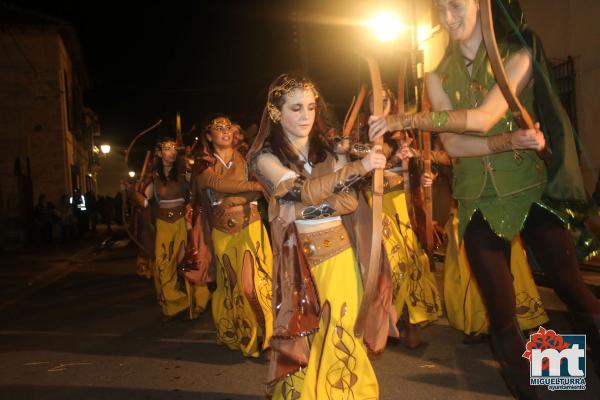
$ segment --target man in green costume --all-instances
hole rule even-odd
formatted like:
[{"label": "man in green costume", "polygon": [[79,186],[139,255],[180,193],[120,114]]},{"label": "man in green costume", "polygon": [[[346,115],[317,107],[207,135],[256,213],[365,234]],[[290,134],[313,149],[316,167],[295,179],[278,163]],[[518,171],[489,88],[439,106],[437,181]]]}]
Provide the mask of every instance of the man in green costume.
[{"label": "man in green costume", "polygon": [[[517,1],[494,0],[493,6],[498,45],[511,89],[518,94],[520,101],[538,123],[535,129],[519,129],[496,82],[483,41],[477,0],[437,0],[436,4],[442,25],[447,29],[451,40],[444,57],[437,69],[426,77],[426,85],[433,112],[369,118],[371,139],[390,131],[401,129],[419,129],[441,132],[440,137],[446,150],[453,159],[453,193],[459,204],[459,232],[465,246],[472,271],[480,287],[489,314],[491,340],[494,352],[509,387],[517,398],[537,398],[534,387],[529,385],[529,364],[522,356],[524,349],[524,339],[515,318],[515,296],[510,269],[510,241],[518,232],[541,266],[558,295],[568,307],[577,331],[585,333],[592,350],[592,358],[597,368],[600,352],[600,303],[582,280],[571,234],[567,228],[574,216],[585,212],[589,203],[578,167],[573,129],[552,85],[543,51],[535,35],[525,29]],[[536,153],[548,148],[553,152],[547,166]]]}]

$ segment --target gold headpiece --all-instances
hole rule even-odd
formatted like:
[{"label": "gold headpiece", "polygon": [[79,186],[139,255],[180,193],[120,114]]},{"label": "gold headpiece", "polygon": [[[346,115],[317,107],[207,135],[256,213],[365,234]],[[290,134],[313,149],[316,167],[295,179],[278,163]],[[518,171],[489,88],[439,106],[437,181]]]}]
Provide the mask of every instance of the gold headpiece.
[{"label": "gold headpiece", "polygon": [[[311,82],[301,81],[292,78],[290,79],[284,79],[284,82],[280,85],[273,87],[269,93],[268,99],[273,100],[279,98],[285,95],[291,96],[295,89],[302,89],[306,91],[312,91],[316,100],[319,96],[315,86]],[[281,119],[281,112],[278,108],[272,101],[267,101],[267,107],[268,115],[272,122],[279,123]]]},{"label": "gold headpiece", "polygon": [[272,103],[271,102],[267,102],[267,109],[270,120],[275,123],[279,123],[281,119],[282,114],[280,110]]},{"label": "gold headpiece", "polygon": [[175,150],[177,149],[177,145],[175,140],[168,138],[170,139],[166,139],[160,142],[160,147],[161,151],[168,150]]},{"label": "gold headpiece", "polygon": [[232,127],[232,123],[231,122],[228,118],[224,117],[218,117],[210,121],[209,128],[209,129],[224,130],[228,130]]},{"label": "gold headpiece", "polygon": [[284,83],[278,86],[273,87],[269,94],[269,98],[278,97],[285,95],[290,95],[294,89],[302,88],[305,90],[312,90],[316,98],[318,98],[318,94],[313,83],[307,82],[302,82],[295,79],[287,79]]}]

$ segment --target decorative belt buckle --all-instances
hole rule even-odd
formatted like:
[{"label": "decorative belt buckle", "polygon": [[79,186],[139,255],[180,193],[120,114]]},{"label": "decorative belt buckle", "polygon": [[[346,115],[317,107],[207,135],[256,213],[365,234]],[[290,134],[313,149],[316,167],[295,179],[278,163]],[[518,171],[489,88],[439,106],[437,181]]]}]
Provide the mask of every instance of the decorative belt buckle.
[{"label": "decorative belt buckle", "polygon": [[310,256],[315,254],[317,250],[316,246],[313,242],[307,241],[303,243],[303,251],[305,255]]}]

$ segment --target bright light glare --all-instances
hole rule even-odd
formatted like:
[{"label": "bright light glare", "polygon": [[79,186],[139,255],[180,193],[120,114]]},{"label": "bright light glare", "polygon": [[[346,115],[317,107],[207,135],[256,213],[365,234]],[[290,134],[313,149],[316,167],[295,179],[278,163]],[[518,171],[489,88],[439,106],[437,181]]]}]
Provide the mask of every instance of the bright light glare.
[{"label": "bright light glare", "polygon": [[134,178],[136,174],[135,171],[129,171],[129,177]]},{"label": "bright light glare", "polygon": [[110,153],[111,147],[111,146],[107,144],[104,144],[100,146],[100,148],[101,152],[106,155],[106,154]]},{"label": "bright light glare", "polygon": [[392,41],[396,39],[402,31],[406,28],[397,15],[391,12],[380,12],[372,17],[369,21],[368,24],[378,39],[384,42]]},{"label": "bright light glare", "polygon": [[419,45],[422,45],[425,41],[429,39],[431,35],[430,28],[430,27],[426,25],[422,25],[418,27],[417,32],[417,41]]}]

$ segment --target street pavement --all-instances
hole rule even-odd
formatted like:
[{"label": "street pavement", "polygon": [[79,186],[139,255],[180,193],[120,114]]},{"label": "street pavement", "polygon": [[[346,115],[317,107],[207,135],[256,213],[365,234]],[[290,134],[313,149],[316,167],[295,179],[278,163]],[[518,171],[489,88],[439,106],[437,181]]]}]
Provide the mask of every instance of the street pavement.
[{"label": "street pavement", "polygon": [[[267,365],[264,359],[249,359],[216,344],[210,311],[205,312],[198,320],[163,322],[154,295],[152,282],[135,275],[135,251],[133,247],[98,249],[98,240],[89,239],[76,244],[3,255],[0,265],[0,400],[78,400],[113,399],[117,400],[180,399],[232,400],[263,399]],[[380,384],[381,399],[511,399],[499,373],[487,343],[468,345],[462,343],[462,334],[448,326],[446,318],[422,330],[424,345],[411,351],[401,344],[391,343],[384,354],[376,357],[373,362]],[[600,383],[588,360],[587,388],[586,392],[541,392],[544,399],[600,399]],[[549,289],[540,288],[553,322],[547,325],[561,333],[571,332],[565,319],[564,308]],[[442,269],[438,267],[439,281]]]}]

